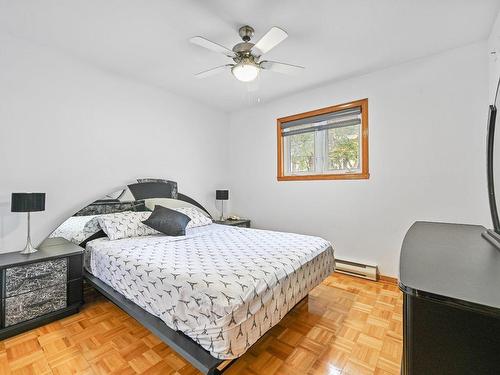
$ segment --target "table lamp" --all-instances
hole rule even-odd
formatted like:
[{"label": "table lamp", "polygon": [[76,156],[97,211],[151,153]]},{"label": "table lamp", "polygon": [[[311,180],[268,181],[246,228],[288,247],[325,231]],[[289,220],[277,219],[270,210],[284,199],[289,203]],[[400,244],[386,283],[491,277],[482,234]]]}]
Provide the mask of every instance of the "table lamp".
[{"label": "table lamp", "polygon": [[227,190],[216,190],[216,200],[221,200],[222,202],[222,207],[220,219],[222,221],[224,220],[223,209],[223,204],[225,200],[228,200],[229,196],[229,191]]},{"label": "table lamp", "polygon": [[38,250],[31,244],[30,229],[30,212],[43,211],[45,210],[45,193],[12,193],[11,204],[11,212],[27,212],[27,242],[25,248],[21,252],[21,254],[30,254],[35,252]]}]

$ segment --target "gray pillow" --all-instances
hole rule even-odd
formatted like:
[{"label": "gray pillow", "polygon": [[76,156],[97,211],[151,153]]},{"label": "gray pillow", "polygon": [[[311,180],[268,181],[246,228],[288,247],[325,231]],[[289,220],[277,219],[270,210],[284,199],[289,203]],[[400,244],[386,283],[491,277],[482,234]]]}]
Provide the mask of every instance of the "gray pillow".
[{"label": "gray pillow", "polygon": [[142,223],[154,229],[159,232],[166,234],[168,236],[181,236],[185,235],[185,231],[186,227],[190,221],[190,217],[182,213],[162,206],[156,205],[152,213],[147,220],[142,221]]}]

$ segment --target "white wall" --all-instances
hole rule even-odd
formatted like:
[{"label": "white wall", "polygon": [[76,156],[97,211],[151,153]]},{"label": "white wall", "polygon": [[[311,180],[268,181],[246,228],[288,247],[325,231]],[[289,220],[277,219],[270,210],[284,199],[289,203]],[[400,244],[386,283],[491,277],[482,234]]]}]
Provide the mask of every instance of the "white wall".
[{"label": "white wall", "polygon": [[[397,275],[398,253],[405,232],[414,220],[436,220],[489,224],[484,169],[484,143],[488,88],[487,74],[488,50],[483,42],[353,79],[333,83],[228,116],[190,100],[99,70],[71,57],[0,34],[0,238],[0,252],[18,250],[24,245],[25,215],[10,212],[10,193],[17,191],[42,191],[47,193],[47,210],[33,215],[33,236],[37,243],[63,220],[86,203],[139,177],[156,176],[178,180],[181,190],[203,203],[215,214],[213,190],[230,187],[232,213],[250,217],[256,227],[299,232],[322,236],[333,242],[338,257],[379,264],[383,274]],[[369,97],[370,143],[370,179],[361,181],[320,181],[276,182],[276,118],[365,97]]]},{"label": "white wall", "polygon": [[[400,246],[407,228],[416,220],[430,220],[490,225],[485,182],[485,140],[488,97],[488,58],[486,43],[479,43],[353,79],[329,84],[254,108],[232,114],[230,119],[231,179],[232,212],[252,218],[255,227],[297,232],[321,236],[333,242],[337,257],[378,264],[383,274],[397,276]],[[370,179],[355,181],[298,181],[276,182],[276,118],[358,99],[369,98],[369,111]]]},{"label": "white wall", "polygon": [[498,82],[500,75],[500,13],[499,13],[494,24],[488,39],[487,46],[488,44],[489,62],[489,95],[490,103],[494,102]]},{"label": "white wall", "polygon": [[6,35],[0,36],[0,252],[19,250],[24,246],[26,229],[25,214],[10,213],[10,192],[39,191],[47,193],[46,212],[32,214],[34,243],[42,239],[63,220],[85,204],[139,177],[163,177],[178,181],[180,191],[194,197],[214,212],[214,189],[226,186],[226,148],[220,145],[228,126],[228,115],[161,90],[130,81],[97,69],[69,57]]}]

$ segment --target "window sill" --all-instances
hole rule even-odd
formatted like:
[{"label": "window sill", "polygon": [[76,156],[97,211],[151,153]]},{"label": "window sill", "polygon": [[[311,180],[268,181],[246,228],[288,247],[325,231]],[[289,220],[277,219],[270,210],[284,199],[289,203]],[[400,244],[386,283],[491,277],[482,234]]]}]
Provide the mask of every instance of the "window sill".
[{"label": "window sill", "polygon": [[280,176],[276,177],[278,181],[289,181],[312,180],[356,180],[369,179],[369,173],[358,173],[356,174],[329,174],[307,175]]}]

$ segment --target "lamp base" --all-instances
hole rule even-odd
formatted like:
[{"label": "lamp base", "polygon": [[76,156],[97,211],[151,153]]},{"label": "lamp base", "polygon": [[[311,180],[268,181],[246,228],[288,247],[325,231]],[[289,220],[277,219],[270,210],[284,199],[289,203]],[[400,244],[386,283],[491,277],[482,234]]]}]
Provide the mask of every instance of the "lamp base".
[{"label": "lamp base", "polygon": [[28,241],[25,247],[20,253],[23,254],[30,254],[34,253],[38,251],[38,249],[37,249],[32,245],[30,241]]},{"label": "lamp base", "polygon": [[221,208],[222,206],[220,218],[219,220],[222,221],[224,221],[224,200],[221,200]]}]

